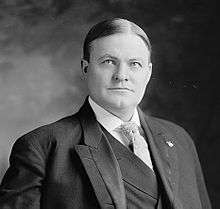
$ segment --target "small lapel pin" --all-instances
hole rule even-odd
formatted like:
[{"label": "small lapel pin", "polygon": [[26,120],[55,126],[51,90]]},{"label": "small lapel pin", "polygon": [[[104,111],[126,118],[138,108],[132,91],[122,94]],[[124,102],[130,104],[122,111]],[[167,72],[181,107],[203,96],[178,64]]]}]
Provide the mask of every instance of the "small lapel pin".
[{"label": "small lapel pin", "polygon": [[169,141],[166,141],[166,143],[169,147],[173,147],[174,146],[173,142]]}]

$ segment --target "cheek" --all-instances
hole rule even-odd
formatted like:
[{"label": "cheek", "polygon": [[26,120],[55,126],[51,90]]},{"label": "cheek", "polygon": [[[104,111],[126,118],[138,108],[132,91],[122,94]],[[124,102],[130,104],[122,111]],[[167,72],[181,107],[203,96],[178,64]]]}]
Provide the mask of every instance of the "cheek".
[{"label": "cheek", "polygon": [[149,80],[147,76],[146,75],[142,76],[144,75],[140,76],[136,79],[136,86],[137,90],[142,91],[145,89],[147,84]]},{"label": "cheek", "polygon": [[103,88],[104,87],[108,84],[108,78],[105,78],[107,77],[103,74],[93,72],[92,74],[91,72],[90,76],[89,74],[87,80],[89,88],[92,89],[98,90]]}]

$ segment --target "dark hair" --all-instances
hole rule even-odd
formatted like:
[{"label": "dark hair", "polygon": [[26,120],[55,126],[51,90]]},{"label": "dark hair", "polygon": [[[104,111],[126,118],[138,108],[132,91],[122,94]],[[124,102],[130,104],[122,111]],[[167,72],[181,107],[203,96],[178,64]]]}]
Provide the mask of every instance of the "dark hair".
[{"label": "dark hair", "polygon": [[90,54],[90,50],[91,42],[99,38],[119,33],[132,33],[140,37],[145,43],[151,55],[151,44],[148,37],[144,31],[139,26],[132,22],[125,19],[117,18],[112,18],[114,19],[105,20],[101,22],[98,23],[91,28],[87,34],[83,45],[83,59],[87,60],[89,63]]}]

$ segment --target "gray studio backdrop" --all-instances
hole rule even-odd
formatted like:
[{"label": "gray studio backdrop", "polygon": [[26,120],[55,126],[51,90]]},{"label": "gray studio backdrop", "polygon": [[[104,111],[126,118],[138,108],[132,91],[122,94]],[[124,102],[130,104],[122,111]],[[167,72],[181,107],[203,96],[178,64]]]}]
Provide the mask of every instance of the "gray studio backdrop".
[{"label": "gray studio backdrop", "polygon": [[173,121],[182,126],[190,132],[197,146],[212,202],[214,208],[220,208],[220,184],[217,180],[217,175],[220,171],[218,164],[219,152],[219,113],[220,109],[218,91],[217,65],[219,61],[216,44],[218,39],[216,31],[217,23],[216,19],[217,15],[215,3],[211,1],[199,0],[188,1],[176,0],[84,0],[1,0],[0,5],[0,181],[8,165],[8,159],[11,148],[17,137],[39,126],[56,120],[62,117],[73,113],[78,110],[86,95],[86,89],[81,75],[80,62],[82,43],[88,29],[96,22],[109,17],[123,17],[135,22],[145,29],[149,35],[153,45],[153,76],[141,106],[147,113]]}]

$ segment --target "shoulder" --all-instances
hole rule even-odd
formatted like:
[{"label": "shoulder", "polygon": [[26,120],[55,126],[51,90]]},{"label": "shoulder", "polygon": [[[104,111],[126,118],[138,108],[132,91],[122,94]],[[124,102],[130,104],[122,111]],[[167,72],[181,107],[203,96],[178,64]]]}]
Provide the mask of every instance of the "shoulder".
[{"label": "shoulder", "polygon": [[[172,141],[180,158],[184,161],[184,158],[188,158],[187,162],[191,162],[197,164],[198,160],[198,156],[196,147],[194,142],[189,133],[182,127],[170,121],[165,120],[160,118],[150,116],[146,116],[146,120],[149,125],[152,132],[155,130],[161,130],[157,132],[165,136],[159,139],[167,140],[168,139]],[[158,139],[156,136],[154,139]]]},{"label": "shoulder", "polygon": [[75,115],[68,116],[61,119],[57,121],[37,128],[25,134],[17,139],[14,144],[13,147],[12,151],[14,151],[26,149],[35,150],[39,152],[47,152],[53,147],[58,148],[56,147],[62,146],[66,144],[67,146],[72,144],[73,145],[79,143],[80,137],[82,133],[82,132],[79,120],[76,113]]},{"label": "shoulder", "polygon": [[173,122],[167,120],[152,116],[145,116],[146,120],[150,126],[154,128],[159,129],[164,133],[168,133],[170,135],[174,136],[175,139],[178,144],[187,148],[188,147],[194,147],[194,143],[190,135],[184,128],[177,124]]},{"label": "shoulder", "polygon": [[177,124],[173,122],[160,118],[152,116],[146,116],[146,120],[153,124],[155,126],[159,126],[166,129],[166,130],[175,131],[182,132],[186,132],[186,130],[184,128]]}]

